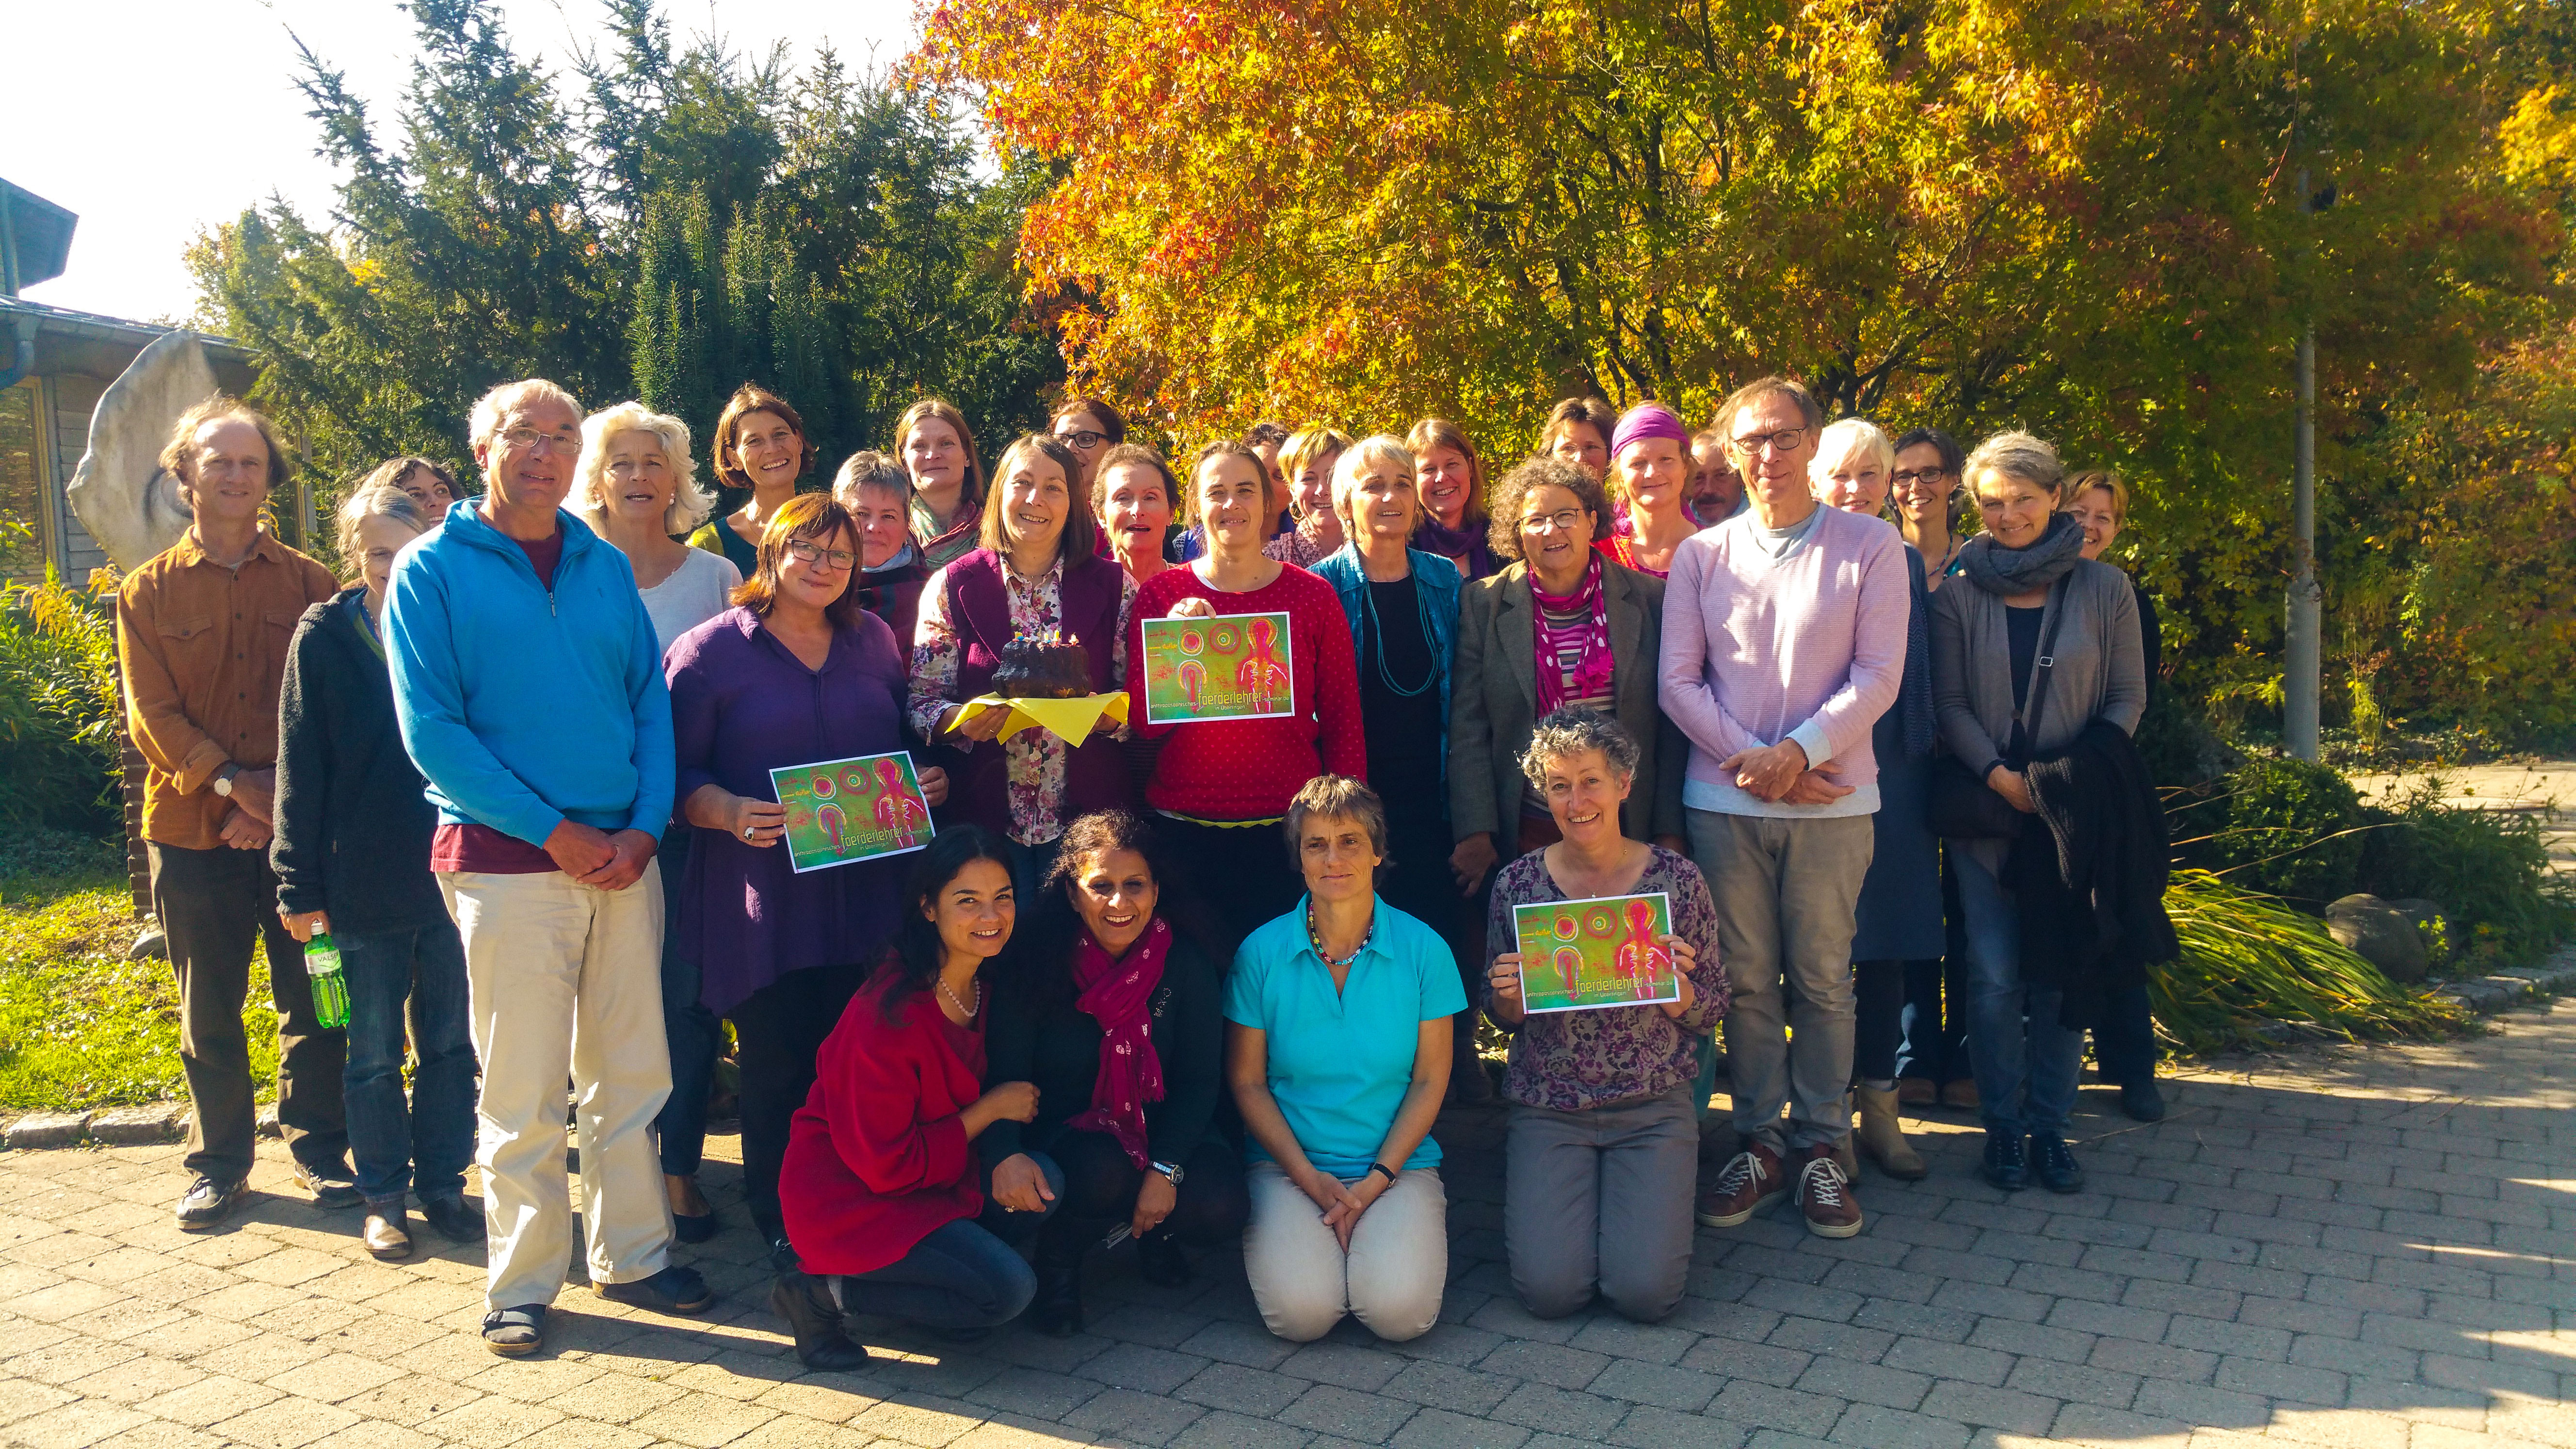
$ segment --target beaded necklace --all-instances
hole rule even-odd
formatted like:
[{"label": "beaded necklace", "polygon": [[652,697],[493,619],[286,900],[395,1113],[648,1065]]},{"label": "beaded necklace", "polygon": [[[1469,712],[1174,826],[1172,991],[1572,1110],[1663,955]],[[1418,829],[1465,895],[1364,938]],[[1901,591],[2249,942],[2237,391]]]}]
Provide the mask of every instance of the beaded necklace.
[{"label": "beaded necklace", "polygon": [[975,1006],[970,1010],[947,985],[943,975],[936,980],[937,991],[971,1023],[980,1011],[984,995],[983,984],[979,975],[975,982]]},{"label": "beaded necklace", "polygon": [[1337,959],[1325,950],[1317,924],[1316,915],[1310,901],[1306,914],[1305,925],[1311,948],[1329,969],[1347,969],[1365,951],[1373,938],[1376,922],[1373,910],[1368,930],[1358,944],[1348,956]]}]

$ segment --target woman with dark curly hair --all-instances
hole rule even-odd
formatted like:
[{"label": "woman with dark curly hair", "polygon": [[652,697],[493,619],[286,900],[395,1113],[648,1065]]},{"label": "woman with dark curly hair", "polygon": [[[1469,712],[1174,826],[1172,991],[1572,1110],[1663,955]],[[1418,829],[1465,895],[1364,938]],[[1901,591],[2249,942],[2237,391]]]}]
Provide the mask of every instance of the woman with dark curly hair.
[{"label": "woman with dark curly hair", "polygon": [[1461,593],[1451,699],[1449,783],[1453,839],[1451,866],[1463,895],[1475,894],[1493,867],[1557,838],[1544,802],[1519,768],[1537,720],[1567,705],[1590,706],[1614,720],[1644,747],[1631,795],[1621,810],[1622,834],[1678,848],[1682,840],[1681,741],[1656,704],[1655,663],[1661,642],[1664,584],[1606,557],[1593,546],[1611,535],[1608,503],[1598,478],[1561,459],[1537,457],[1514,468],[1496,488],[1489,542],[1495,555],[1511,562],[1498,574],[1466,584]]}]

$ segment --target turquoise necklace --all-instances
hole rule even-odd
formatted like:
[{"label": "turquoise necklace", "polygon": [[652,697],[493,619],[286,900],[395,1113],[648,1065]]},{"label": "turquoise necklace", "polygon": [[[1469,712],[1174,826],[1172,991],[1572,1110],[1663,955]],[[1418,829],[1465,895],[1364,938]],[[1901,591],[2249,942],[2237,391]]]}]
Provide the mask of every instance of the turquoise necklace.
[{"label": "turquoise necklace", "polygon": [[1363,569],[1362,576],[1362,604],[1369,626],[1377,673],[1388,691],[1401,698],[1418,697],[1430,689],[1437,681],[1439,665],[1435,655],[1421,682],[1409,688],[1398,683],[1389,671],[1379,616],[1374,603],[1374,591]]}]

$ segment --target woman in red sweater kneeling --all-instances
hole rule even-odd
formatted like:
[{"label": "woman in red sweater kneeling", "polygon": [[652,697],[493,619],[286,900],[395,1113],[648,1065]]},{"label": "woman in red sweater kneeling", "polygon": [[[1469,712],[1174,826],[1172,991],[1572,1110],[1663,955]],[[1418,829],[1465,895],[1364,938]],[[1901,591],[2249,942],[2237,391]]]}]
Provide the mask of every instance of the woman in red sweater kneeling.
[{"label": "woman in red sweater kneeling", "polygon": [[973,1334],[1017,1317],[1036,1292],[1033,1271],[1004,1238],[1021,1239],[1051,1211],[1063,1185],[1053,1168],[995,1198],[969,1143],[994,1123],[1035,1118],[1038,1090],[1025,1080],[984,1088],[986,987],[978,973],[1011,941],[1017,906],[1004,842],[979,826],[963,825],[941,832],[912,870],[903,925],[885,962],[849,1005],[818,1055],[816,1085],[794,1119],[780,1183],[782,1215],[803,1270],[784,1272],[773,1291],[772,1306],[790,1322],[799,1358],[816,1370],[854,1370],[869,1356],[842,1328],[845,1313],[877,1313],[956,1334]]},{"label": "woman in red sweater kneeling", "polygon": [[[1366,752],[1351,631],[1335,589],[1312,572],[1263,556],[1267,531],[1280,506],[1271,475],[1251,448],[1227,440],[1203,446],[1190,465],[1189,500],[1207,551],[1187,566],[1169,569],[1140,587],[1133,606],[1129,645],[1132,733],[1141,740],[1165,739],[1145,793],[1147,804],[1173,824],[1162,831],[1174,858],[1190,863],[1227,932],[1229,951],[1260,925],[1287,912],[1300,897],[1300,882],[1281,862],[1276,829],[1300,788],[1320,774],[1366,778]],[[1147,619],[1282,614],[1288,615],[1289,714],[1151,725],[1141,702],[1149,684],[1143,625]]]}]

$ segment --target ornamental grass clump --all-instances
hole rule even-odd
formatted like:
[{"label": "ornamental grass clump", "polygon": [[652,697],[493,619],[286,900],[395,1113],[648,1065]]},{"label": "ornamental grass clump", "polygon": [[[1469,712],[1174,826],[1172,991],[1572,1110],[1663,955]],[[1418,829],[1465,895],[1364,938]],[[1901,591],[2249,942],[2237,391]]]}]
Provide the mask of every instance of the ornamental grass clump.
[{"label": "ornamental grass clump", "polygon": [[2178,959],[2151,970],[2149,988],[2158,1029],[2179,1054],[2195,1056],[2267,1044],[2282,1026],[2305,1035],[2355,1041],[2436,1040],[2464,1034],[2470,1024],[2458,1009],[2439,999],[2410,993],[2329,935],[2323,923],[2274,898],[2244,889],[2201,869],[2176,870],[2164,900],[2182,948]]}]

